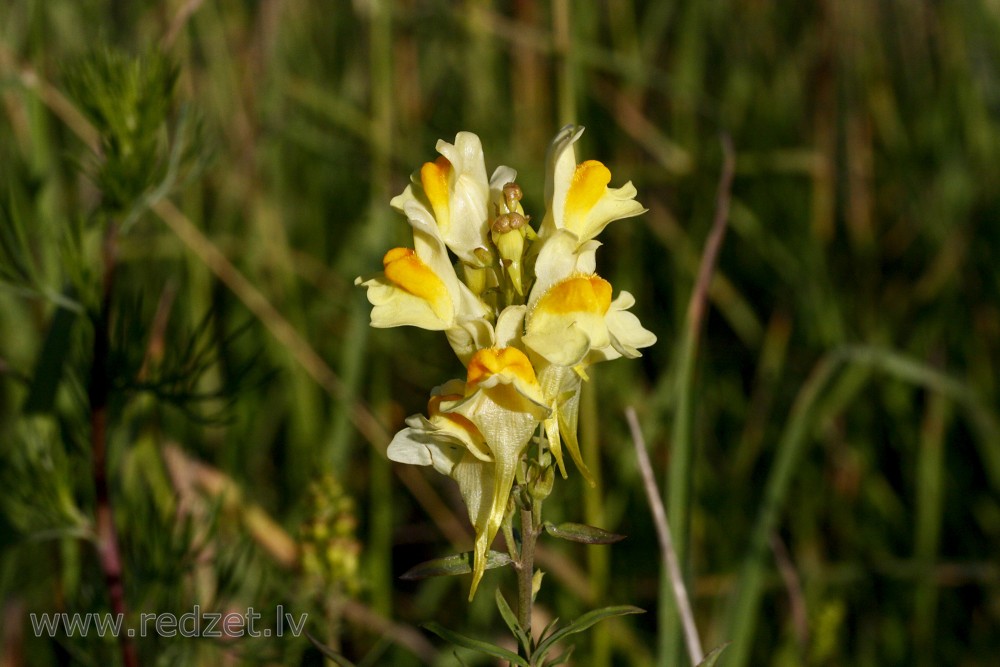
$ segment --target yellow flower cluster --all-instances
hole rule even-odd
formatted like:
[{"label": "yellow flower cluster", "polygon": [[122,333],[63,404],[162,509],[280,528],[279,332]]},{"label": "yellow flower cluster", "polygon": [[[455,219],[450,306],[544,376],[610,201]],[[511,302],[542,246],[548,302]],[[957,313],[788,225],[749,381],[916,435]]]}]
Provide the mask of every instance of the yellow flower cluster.
[{"label": "yellow flower cluster", "polygon": [[596,274],[596,237],[610,222],[644,213],[631,183],[610,189],[611,172],[599,161],[576,162],[574,145],[584,128],[566,125],[550,145],[545,192],[547,210],[536,232],[521,204],[522,192],[513,169],[500,165],[487,180],[482,144],[475,134],[460,131],[453,144],[439,140],[437,161],[425,163],[391,205],[405,215],[413,230],[413,248],[393,248],[384,255],[384,273],[355,282],[367,288],[373,327],[413,326],[445,332],[453,349],[466,368],[466,378],[453,380],[433,390],[426,415],[411,416],[389,445],[388,458],[398,462],[430,466],[457,481],[476,533],[471,600],[484,570],[486,553],[501,526],[522,457],[536,432],[565,477],[564,448],[588,481],[591,475],[582,460],[576,435],[581,384],[590,364],[620,357],[636,357],[657,339],[627,310],[635,303],[631,294],[623,291],[614,300],[611,283]]}]

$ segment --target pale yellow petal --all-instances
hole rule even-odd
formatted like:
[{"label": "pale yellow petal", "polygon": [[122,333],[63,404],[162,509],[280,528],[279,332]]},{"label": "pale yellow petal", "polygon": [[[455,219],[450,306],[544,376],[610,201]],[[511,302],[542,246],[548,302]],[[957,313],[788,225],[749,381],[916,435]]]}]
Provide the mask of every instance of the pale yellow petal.
[{"label": "pale yellow petal", "polygon": [[473,599],[485,570],[487,552],[496,534],[496,530],[491,531],[494,502],[498,485],[494,465],[479,460],[468,454],[452,468],[452,476],[459,485],[459,490],[465,503],[476,534],[474,545],[473,573],[469,596],[469,601]]},{"label": "pale yellow petal", "polygon": [[[464,395],[460,393],[443,393],[439,387],[432,395],[428,403],[428,419],[436,428],[460,441],[476,458],[488,462],[493,462],[493,455],[483,436],[476,425],[465,416],[459,413],[448,411],[452,404],[464,399]],[[460,390],[464,390],[464,382]]]},{"label": "pale yellow petal", "polygon": [[395,434],[386,451],[387,457],[393,461],[413,465],[432,466],[440,473],[450,475],[454,467],[467,450],[456,442],[429,429],[423,428],[419,426],[405,428]]},{"label": "pale yellow petal", "polygon": [[367,298],[373,306],[371,313],[371,326],[378,328],[386,328],[400,326],[413,326],[429,330],[446,330],[451,323],[442,320],[425,299],[414,295],[389,281],[383,274],[365,281],[358,279],[355,283],[367,288]]},{"label": "pale yellow petal", "polygon": [[571,367],[582,362],[590,352],[592,347],[590,340],[581,328],[571,322],[564,328],[539,328],[529,331],[522,339],[523,344],[530,350],[544,358],[547,362],[561,366]]},{"label": "pale yellow petal", "polygon": [[550,145],[547,158],[547,176],[545,190],[545,196],[547,211],[539,231],[539,237],[544,238],[555,232],[563,218],[563,210],[567,192],[576,166],[576,159],[573,145],[584,131],[583,126],[565,125],[557,134]]},{"label": "pale yellow petal", "polygon": [[[449,248],[462,262],[476,266],[484,266],[484,259],[489,260],[487,236],[489,231],[490,213],[488,208],[490,189],[486,174],[482,145],[478,136],[470,132],[459,132],[456,136],[454,145],[442,140],[437,142],[437,149],[450,166],[445,184],[449,219],[446,226],[442,226],[442,236]],[[445,181],[438,173],[435,177],[435,188]]]},{"label": "pale yellow petal", "polygon": [[653,345],[657,339],[653,333],[645,329],[635,315],[627,311],[635,302],[634,297],[628,291],[623,291],[612,303],[605,319],[608,328],[610,346],[602,349],[593,350],[588,360],[591,363],[617,358],[623,356],[629,358],[641,357],[640,349]]},{"label": "pale yellow petal", "polygon": [[[549,364],[539,371],[539,380],[546,398],[551,401],[554,411],[546,423],[546,431],[550,447],[559,462],[562,458],[561,450],[567,451],[588,484],[594,485],[593,475],[583,461],[577,436],[579,406],[582,383],[580,376],[570,367]],[[553,442],[558,442],[558,455]],[[564,469],[562,463],[559,468]]]},{"label": "pale yellow petal", "polygon": [[[448,341],[459,360],[465,365],[477,350],[493,345],[493,328],[489,321],[484,319],[485,313],[480,311],[478,317],[469,317],[469,311],[475,304],[462,311],[462,317],[457,321],[455,326],[446,331]],[[477,301],[480,308],[482,302]]]},{"label": "pale yellow petal", "polygon": [[574,275],[595,273],[596,267],[595,253],[601,244],[595,240],[580,242],[576,235],[566,230],[559,230],[542,241],[534,263],[535,280],[532,286],[528,301],[529,308],[535,305],[538,299],[555,284]]},{"label": "pale yellow petal", "polygon": [[523,335],[524,318],[527,310],[525,306],[516,306],[507,306],[498,316],[495,328],[495,336],[494,345],[497,347],[506,347],[518,345]]}]

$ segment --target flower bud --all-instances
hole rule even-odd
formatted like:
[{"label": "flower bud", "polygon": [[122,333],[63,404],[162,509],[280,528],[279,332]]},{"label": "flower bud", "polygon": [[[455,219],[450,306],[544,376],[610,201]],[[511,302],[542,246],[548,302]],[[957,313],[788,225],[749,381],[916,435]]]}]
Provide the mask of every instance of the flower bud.
[{"label": "flower bud", "polygon": [[520,206],[519,203],[522,198],[523,194],[520,186],[513,182],[509,182],[503,186],[502,190],[503,202],[508,212],[513,213],[523,211]]},{"label": "flower bud", "polygon": [[488,269],[484,268],[476,267],[466,264],[462,264],[464,282],[475,295],[479,296],[484,292],[487,286],[487,275]]},{"label": "flower bud", "polygon": [[[495,230],[492,234],[494,242],[497,246],[501,261],[517,294],[523,295],[523,290],[521,272],[521,261],[525,246],[525,235],[523,230],[527,228],[523,221],[517,228],[508,227],[509,231],[499,233]],[[506,217],[524,220],[519,214],[510,214]]]},{"label": "flower bud", "polygon": [[539,470],[537,478],[532,481],[529,486],[529,494],[536,500],[543,500],[549,496],[553,488],[555,476],[555,472],[553,466],[549,466]]}]

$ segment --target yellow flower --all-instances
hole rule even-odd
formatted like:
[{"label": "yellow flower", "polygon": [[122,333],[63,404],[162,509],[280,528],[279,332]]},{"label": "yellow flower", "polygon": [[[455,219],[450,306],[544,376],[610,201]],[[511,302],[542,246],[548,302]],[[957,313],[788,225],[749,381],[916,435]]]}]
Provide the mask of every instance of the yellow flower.
[{"label": "yellow flower", "polygon": [[464,398],[465,382],[461,380],[453,380],[433,390],[428,405],[428,417],[414,415],[406,419],[407,427],[396,434],[387,449],[387,458],[397,462],[418,465],[431,465],[442,474],[451,475],[454,467],[467,453],[485,462],[493,462],[492,454],[475,424],[462,415],[441,411]]},{"label": "yellow flower", "polygon": [[472,599],[484,571],[486,554],[502,522],[510,493],[522,455],[537,427],[549,414],[531,362],[523,352],[513,347],[479,349],[469,362],[465,398],[444,410],[465,417],[475,425],[484,438],[493,458],[492,465],[481,460],[473,461],[467,456],[453,471],[469,511],[476,533],[472,587],[469,594]]},{"label": "yellow flower", "polygon": [[533,249],[535,279],[529,299],[529,305],[558,283],[574,275],[595,273],[596,269],[595,253],[600,244],[595,238],[612,221],[641,214],[647,210],[634,199],[636,192],[630,181],[618,189],[608,188],[611,178],[610,171],[600,162],[592,160],[577,164],[573,145],[583,132],[583,127],[568,125],[560,130],[549,149],[546,188],[547,209],[538,233],[539,241]]},{"label": "yellow flower", "polygon": [[[431,330],[444,330],[459,359],[467,361],[475,350],[491,344],[492,332],[489,318],[491,312],[474,292],[460,280],[449,256],[449,248],[464,261],[477,262],[491,254],[487,248],[489,184],[486,180],[481,146],[477,135],[462,132],[457,135],[455,145],[440,141],[437,148],[443,155],[435,162],[426,163],[410,186],[391,201],[392,206],[404,214],[413,229],[413,249],[393,248],[383,258],[384,273],[367,279],[357,278],[354,283],[366,286],[372,307],[371,325],[380,328],[408,325]],[[501,178],[509,174],[503,168],[497,170]]]},{"label": "yellow flower", "polygon": [[355,284],[367,287],[367,296],[373,307],[371,314],[371,326],[381,328],[409,325],[425,329],[445,331],[457,355],[464,360],[478,347],[489,344],[492,337],[491,325],[485,318],[490,313],[482,301],[459,280],[441,241],[415,230],[414,237],[415,249],[393,248],[386,253],[383,259],[384,273],[365,279],[356,277]]},{"label": "yellow flower", "polygon": [[495,171],[491,180],[487,180],[482,145],[477,135],[469,132],[458,132],[454,144],[439,140],[436,147],[441,156],[433,162],[427,162],[412,177],[411,182],[401,194],[391,200],[390,204],[405,215],[414,228],[438,238],[465,264],[475,267],[488,266],[492,260],[491,244],[488,239],[492,217],[489,204],[495,192],[517,175],[511,168],[501,166]]},{"label": "yellow flower", "polygon": [[552,411],[544,425],[549,446],[564,478],[566,474],[562,453],[563,444],[587,481],[593,483],[592,476],[583,462],[576,436],[581,385],[590,364],[622,356],[633,358],[640,356],[639,349],[653,345],[656,336],[642,327],[638,319],[626,310],[635,302],[629,292],[622,292],[617,299],[612,300],[612,285],[595,273],[570,276],[552,285],[539,294],[533,292],[525,315],[524,333],[519,342],[536,357],[535,365],[546,402]]},{"label": "yellow flower", "polygon": [[417,465],[429,465],[456,480],[476,532],[471,600],[485,570],[486,554],[502,522],[520,459],[539,423],[549,415],[533,367],[525,354],[514,347],[481,349],[470,359],[466,381],[454,380],[434,390],[428,406],[428,418],[416,414],[406,420],[408,427],[396,434],[386,453],[392,461]]},{"label": "yellow flower", "polygon": [[636,190],[630,181],[620,188],[610,189],[611,173],[600,161],[590,160],[577,164],[573,145],[583,132],[584,127],[568,125],[560,130],[550,147],[549,156],[549,169],[546,187],[547,212],[538,234],[544,239],[562,229],[569,231],[582,243],[593,239],[612,221],[641,214],[647,209],[634,200]]},{"label": "yellow flower", "polygon": [[[459,132],[453,144],[440,140],[437,145],[440,158],[424,164],[401,194],[392,199],[391,205],[405,215],[413,230],[414,250],[393,249],[384,258],[385,274],[364,280],[360,278],[354,282],[368,288],[368,297],[373,306],[372,327],[410,325],[432,330],[443,330],[458,357],[465,364],[475,351],[492,344],[491,311],[479,297],[490,283],[488,276],[495,258],[490,237],[491,207],[501,199],[503,186],[517,176],[513,169],[503,166],[497,168],[488,182],[481,143],[475,133]],[[460,280],[448,251],[459,258],[462,268]]]},{"label": "yellow flower", "polygon": [[634,304],[634,297],[624,290],[617,299],[612,300],[612,286],[597,274],[582,274],[568,277],[556,283],[540,294],[532,294],[526,317],[523,344],[550,363],[562,366],[572,367],[624,356],[632,358],[640,356],[638,349],[652,345],[656,339],[655,335],[642,327],[638,319],[626,310]]}]

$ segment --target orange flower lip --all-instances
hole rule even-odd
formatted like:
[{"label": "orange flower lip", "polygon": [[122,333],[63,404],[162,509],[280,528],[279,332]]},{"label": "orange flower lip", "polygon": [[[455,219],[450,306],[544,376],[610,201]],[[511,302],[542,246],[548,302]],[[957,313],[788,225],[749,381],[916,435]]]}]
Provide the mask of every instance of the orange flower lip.
[{"label": "orange flower lip", "polygon": [[424,191],[431,203],[438,226],[445,230],[450,224],[449,179],[452,166],[446,157],[441,156],[434,162],[428,162],[423,165],[420,171],[421,181]]},{"label": "orange flower lip", "polygon": [[518,379],[531,385],[537,385],[537,379],[530,361],[524,353],[512,347],[504,348],[488,348],[477,351],[469,361],[467,379],[468,393],[475,391],[477,385],[495,375],[503,375]]},{"label": "orange flower lip", "polygon": [[452,302],[446,286],[439,276],[410,248],[393,248],[384,255],[383,262],[385,275],[393,283],[404,290],[427,301],[435,314],[443,320],[450,320],[453,314]]},{"label": "orange flower lip", "polygon": [[[606,166],[597,160],[587,160],[576,167],[566,196],[565,215],[569,221],[586,215],[597,203],[605,193],[612,176]],[[570,230],[576,232],[575,225],[569,224]]]},{"label": "orange flower lip", "polygon": [[612,287],[610,283],[597,275],[572,277],[555,284],[544,294],[535,306],[535,312],[557,315],[579,312],[587,312],[604,316],[609,311],[612,294]]}]

